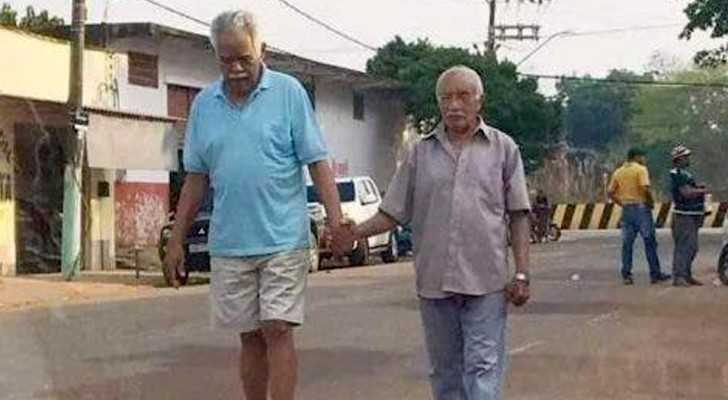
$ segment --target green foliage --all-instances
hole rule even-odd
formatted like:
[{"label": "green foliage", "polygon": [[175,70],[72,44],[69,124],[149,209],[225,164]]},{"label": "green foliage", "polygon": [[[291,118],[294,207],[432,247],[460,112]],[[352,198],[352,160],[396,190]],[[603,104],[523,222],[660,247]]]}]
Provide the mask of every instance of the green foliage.
[{"label": "green foliage", "polygon": [[567,140],[577,147],[603,150],[610,144],[625,136],[628,130],[628,123],[634,112],[632,102],[637,90],[635,85],[623,83],[617,81],[649,81],[652,77],[644,75],[637,75],[628,71],[621,71],[615,70],[610,73],[607,79],[611,79],[616,82],[606,82],[592,81],[588,79],[580,80],[564,80],[557,85],[559,97],[565,103],[564,124]]},{"label": "green foliage", "polygon": [[15,27],[17,26],[17,12],[12,9],[11,5],[7,3],[3,3],[0,9],[0,26],[4,26]]},{"label": "green foliage", "polygon": [[7,3],[3,3],[0,9],[0,25],[5,26],[13,27],[37,33],[46,33],[51,32],[56,28],[65,24],[62,18],[55,16],[51,16],[47,10],[42,10],[38,14],[32,6],[26,7],[26,14],[18,22],[18,13]]},{"label": "green foliage", "polygon": [[[728,174],[728,116],[725,110],[728,99],[728,89],[719,87],[674,87],[652,86],[641,88],[635,98],[634,106],[637,111],[631,122],[632,133],[630,140],[644,145],[649,154],[651,169],[655,175],[655,187],[664,190],[667,184],[667,172],[671,165],[670,150],[677,144],[684,144],[693,150],[694,154],[693,166],[699,179],[706,181],[714,190],[716,197],[724,200],[728,199],[728,182],[725,178]],[[728,84],[728,67],[714,69],[693,69],[669,73],[664,79],[671,81]]]},{"label": "green foliage", "polygon": [[406,101],[406,110],[414,127],[421,133],[429,132],[436,126],[440,118],[435,95],[436,81],[441,73],[454,65],[465,65],[478,72],[484,83],[486,94],[486,103],[483,109],[483,118],[490,124],[512,135],[521,147],[524,161],[529,172],[539,166],[545,151],[561,139],[561,111],[559,102],[548,100],[536,91],[538,83],[533,79],[521,79],[517,74],[515,65],[509,62],[499,62],[485,54],[454,47],[437,47],[425,40],[409,43],[404,42],[399,36],[380,49],[376,56],[367,62],[367,71],[375,76],[396,80],[404,87]]},{"label": "green foliage", "polygon": [[[705,31],[709,31],[712,38],[719,38],[728,35],[728,0],[693,0],[684,11],[689,21],[685,27],[681,35],[682,38],[690,39],[696,30]],[[724,65],[728,60],[728,43],[713,50],[704,50],[698,53],[695,58],[696,63],[703,66],[713,66]]]}]

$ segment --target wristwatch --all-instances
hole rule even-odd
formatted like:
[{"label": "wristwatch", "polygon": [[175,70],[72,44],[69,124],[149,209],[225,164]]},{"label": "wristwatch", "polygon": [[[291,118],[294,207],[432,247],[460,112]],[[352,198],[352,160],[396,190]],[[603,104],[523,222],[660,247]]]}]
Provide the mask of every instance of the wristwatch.
[{"label": "wristwatch", "polygon": [[528,273],[526,272],[518,272],[514,274],[513,280],[517,282],[522,282],[528,284],[530,284],[530,277]]}]

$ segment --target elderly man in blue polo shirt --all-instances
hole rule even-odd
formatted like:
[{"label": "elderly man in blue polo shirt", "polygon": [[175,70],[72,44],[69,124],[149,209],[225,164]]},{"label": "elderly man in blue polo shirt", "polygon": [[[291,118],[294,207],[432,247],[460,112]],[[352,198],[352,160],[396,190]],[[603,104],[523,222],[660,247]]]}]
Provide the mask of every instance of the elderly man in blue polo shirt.
[{"label": "elderly man in blue polo shirt", "polygon": [[310,174],[327,211],[329,232],[334,238],[334,252],[340,254],[352,246],[345,239],[338,194],[327,158],[327,152],[308,95],[300,83],[292,77],[267,69],[263,62],[265,47],[259,36],[253,16],[240,10],[220,14],[212,23],[211,39],[222,73],[222,79],[205,88],[197,97],[192,106],[184,151],[184,163],[187,173],[177,209],[176,219],[165,262],[172,276],[184,271],[183,238],[210,188],[215,195],[209,242],[211,261],[211,307],[215,322],[240,334],[242,346],[241,378],[247,400],[293,400],[297,377],[297,360],[291,328],[304,322],[304,292],[310,261],[307,253],[309,229],[303,166],[308,166]]}]

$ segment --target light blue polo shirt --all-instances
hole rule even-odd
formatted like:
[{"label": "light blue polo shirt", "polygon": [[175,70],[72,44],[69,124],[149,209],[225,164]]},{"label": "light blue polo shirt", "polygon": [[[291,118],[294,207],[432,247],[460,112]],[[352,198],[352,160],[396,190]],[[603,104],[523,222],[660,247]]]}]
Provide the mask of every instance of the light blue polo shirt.
[{"label": "light blue polo shirt", "polygon": [[215,257],[239,257],[263,255],[307,247],[309,230],[303,167],[308,164],[327,159],[327,151],[308,96],[304,88],[295,78],[266,68],[257,87],[243,106],[236,106],[226,97],[222,79],[204,89],[193,102],[185,141],[184,162],[186,171],[208,175],[214,195],[214,206],[208,243],[210,256]]}]

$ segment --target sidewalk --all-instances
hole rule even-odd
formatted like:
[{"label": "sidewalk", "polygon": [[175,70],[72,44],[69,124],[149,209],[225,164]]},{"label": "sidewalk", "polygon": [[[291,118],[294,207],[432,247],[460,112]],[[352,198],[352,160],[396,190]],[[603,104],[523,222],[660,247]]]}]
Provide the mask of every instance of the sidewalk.
[{"label": "sidewalk", "polygon": [[64,281],[60,274],[36,275],[17,277],[0,277],[0,313],[16,311],[32,308],[47,307],[57,307],[71,304],[103,302],[145,298],[174,293],[187,293],[208,282],[207,278],[202,276],[190,276],[190,285],[179,291],[165,286],[161,273],[155,272],[142,272],[137,282],[134,271],[121,270],[119,271],[91,272],[82,273],[80,279],[72,282]]}]

